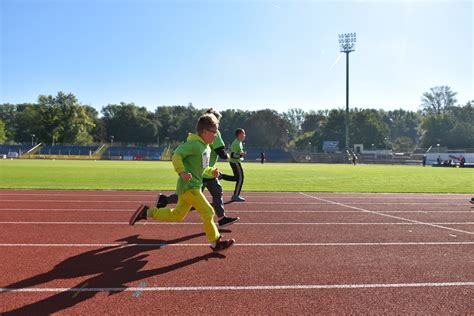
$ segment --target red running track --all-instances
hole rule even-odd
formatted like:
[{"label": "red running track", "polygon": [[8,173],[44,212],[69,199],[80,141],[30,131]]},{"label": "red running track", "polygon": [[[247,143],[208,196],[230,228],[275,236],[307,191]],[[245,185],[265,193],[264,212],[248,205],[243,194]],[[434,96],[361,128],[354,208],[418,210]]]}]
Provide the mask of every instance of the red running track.
[{"label": "red running track", "polygon": [[153,203],[155,194],[151,192],[0,190],[0,248],[1,254],[0,315],[94,314],[282,314],[349,313],[402,314],[409,313],[472,314],[474,291],[474,209],[467,203],[468,195],[400,194],[265,193],[247,192],[247,202],[226,204],[227,214],[241,217],[241,222],[223,230],[223,235],[237,239],[237,245],[222,254],[210,254],[197,214],[192,211],[182,224],[149,222],[131,227],[127,225],[130,215],[141,202]]}]

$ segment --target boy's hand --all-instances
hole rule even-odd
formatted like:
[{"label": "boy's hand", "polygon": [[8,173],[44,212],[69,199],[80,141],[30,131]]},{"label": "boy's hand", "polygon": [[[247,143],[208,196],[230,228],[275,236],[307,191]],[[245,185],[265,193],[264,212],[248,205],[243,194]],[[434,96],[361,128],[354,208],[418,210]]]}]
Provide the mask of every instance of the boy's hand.
[{"label": "boy's hand", "polygon": [[192,174],[184,171],[181,171],[183,172],[179,172],[181,173],[179,174],[181,178],[185,181],[190,181],[192,178]]},{"label": "boy's hand", "polygon": [[219,176],[219,171],[216,167],[212,172],[213,177],[216,178]]},{"label": "boy's hand", "polygon": [[242,152],[241,154],[240,152],[240,157],[245,157],[246,156],[246,152]]}]

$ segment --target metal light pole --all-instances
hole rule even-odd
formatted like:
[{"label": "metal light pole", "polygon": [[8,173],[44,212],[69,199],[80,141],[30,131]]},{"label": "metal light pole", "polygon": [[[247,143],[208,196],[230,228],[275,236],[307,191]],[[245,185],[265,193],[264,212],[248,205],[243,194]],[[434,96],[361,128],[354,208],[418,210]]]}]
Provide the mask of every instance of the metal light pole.
[{"label": "metal light pole", "polygon": [[36,134],[31,134],[32,140],[31,146],[32,145],[33,146],[34,145],[35,135]]},{"label": "metal light pole", "polygon": [[356,33],[346,33],[344,34],[339,34],[339,38],[340,52],[346,53],[346,99],[345,132],[345,144],[346,150],[349,149],[349,53],[356,50],[354,48],[356,41]]},{"label": "metal light pole", "polygon": [[114,137],[112,134],[110,137],[110,146],[113,146],[114,138]]}]

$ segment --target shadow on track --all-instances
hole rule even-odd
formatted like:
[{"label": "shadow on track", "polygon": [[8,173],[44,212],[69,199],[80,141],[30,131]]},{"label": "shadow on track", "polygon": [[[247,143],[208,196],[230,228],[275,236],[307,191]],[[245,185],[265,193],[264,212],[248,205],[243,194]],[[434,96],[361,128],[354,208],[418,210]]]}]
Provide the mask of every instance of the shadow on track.
[{"label": "shadow on track", "polygon": [[[10,289],[32,287],[47,283],[54,280],[81,277],[90,275],[94,276],[72,287],[74,288],[126,288],[128,283],[167,273],[208,259],[224,259],[224,255],[217,253],[209,253],[166,266],[150,270],[141,270],[147,263],[148,252],[163,248],[164,244],[170,244],[182,242],[199,237],[204,236],[204,232],[166,241],[160,240],[140,239],[138,234],[117,240],[126,242],[120,245],[91,250],[65,260],[56,265],[51,271],[5,286]],[[8,315],[49,315],[66,309],[94,297],[98,292],[87,291],[79,292],[65,291],[42,300],[10,311],[2,312],[1,316]],[[125,246],[134,244],[148,244],[145,246]],[[121,292],[117,291],[108,293],[112,295]]]}]

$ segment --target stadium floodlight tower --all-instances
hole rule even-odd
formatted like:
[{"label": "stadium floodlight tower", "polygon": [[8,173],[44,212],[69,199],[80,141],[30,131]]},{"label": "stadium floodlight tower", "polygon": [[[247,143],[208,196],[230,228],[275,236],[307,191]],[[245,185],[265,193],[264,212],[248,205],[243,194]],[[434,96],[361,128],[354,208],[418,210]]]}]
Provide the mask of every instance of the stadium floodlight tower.
[{"label": "stadium floodlight tower", "polygon": [[349,53],[355,51],[354,47],[356,42],[356,33],[346,33],[344,34],[339,34],[339,38],[340,52],[346,53],[346,99],[345,132],[345,146],[346,150],[349,149]]}]

